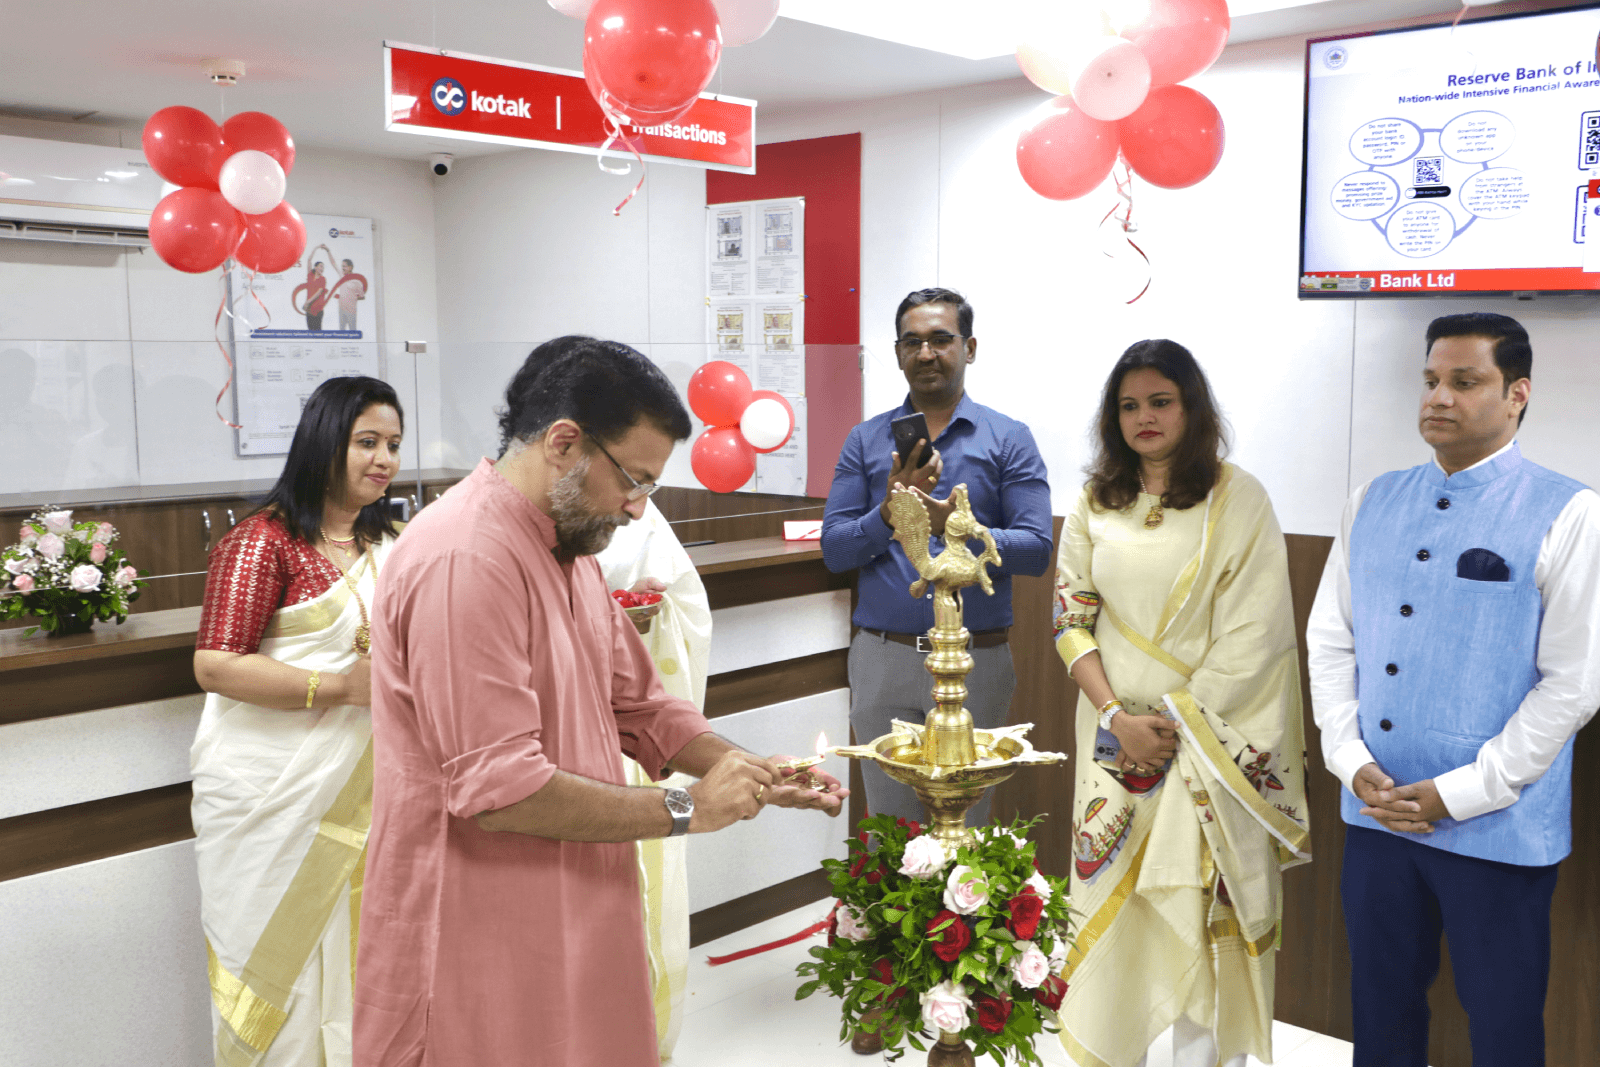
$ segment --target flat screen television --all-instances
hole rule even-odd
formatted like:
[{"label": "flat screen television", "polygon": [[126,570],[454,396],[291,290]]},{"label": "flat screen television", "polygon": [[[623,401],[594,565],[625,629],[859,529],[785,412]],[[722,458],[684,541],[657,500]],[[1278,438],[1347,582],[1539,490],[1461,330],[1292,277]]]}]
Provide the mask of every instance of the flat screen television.
[{"label": "flat screen television", "polygon": [[1299,294],[1310,298],[1461,293],[1600,291],[1600,157],[1600,74],[1596,68],[1600,3],[1540,12],[1318,39],[1307,41]]}]

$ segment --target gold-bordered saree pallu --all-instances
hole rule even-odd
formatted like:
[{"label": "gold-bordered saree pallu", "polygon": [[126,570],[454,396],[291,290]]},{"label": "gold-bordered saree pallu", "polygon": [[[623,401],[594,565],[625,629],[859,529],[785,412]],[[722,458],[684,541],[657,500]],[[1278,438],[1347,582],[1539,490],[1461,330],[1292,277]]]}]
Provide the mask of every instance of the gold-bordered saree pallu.
[{"label": "gold-bordered saree pallu", "polygon": [[1081,696],[1077,710],[1079,765],[1075,798],[1072,902],[1081,926],[1063,972],[1070,987],[1060,1011],[1063,1044],[1076,1063],[1090,1067],[1132,1067],[1180,1014],[1215,1033],[1219,1061],[1247,1052],[1270,1063],[1275,953],[1280,934],[1282,869],[1310,860],[1301,694],[1284,541],[1264,490],[1252,476],[1229,465],[1205,504],[1167,515],[1168,531],[1142,529],[1143,508],[1107,514],[1082,499],[1063,533],[1057,576],[1057,646],[1067,663],[1098,649],[1112,688],[1134,714],[1163,714],[1173,720],[1181,738],[1175,760],[1150,775],[1124,774],[1094,760],[1097,710]]},{"label": "gold-bordered saree pallu", "polygon": [[[350,706],[305,710],[269,709],[209,694],[191,755],[194,784],[193,817],[212,993],[217,1066],[349,1065],[355,949],[366,841],[371,819],[373,776],[370,708]],[[303,669],[343,674],[355,663],[354,639],[362,620],[361,607],[342,581],[320,596],[275,612],[258,652]],[[350,570],[369,615],[373,610],[376,573],[394,539],[387,537]]]}]

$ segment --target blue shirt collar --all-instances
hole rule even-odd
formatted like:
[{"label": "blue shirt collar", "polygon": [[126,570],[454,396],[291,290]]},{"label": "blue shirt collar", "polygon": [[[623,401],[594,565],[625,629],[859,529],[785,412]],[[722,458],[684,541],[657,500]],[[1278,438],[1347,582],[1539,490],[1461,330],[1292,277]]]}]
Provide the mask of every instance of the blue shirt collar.
[{"label": "blue shirt collar", "polygon": [[1425,466],[1425,473],[1429,484],[1439,488],[1469,488],[1487,484],[1511,473],[1523,463],[1519,445],[1515,440],[1489,457],[1452,475],[1446,475],[1436,459]]},{"label": "blue shirt collar", "polygon": [[[964,420],[970,425],[977,426],[977,411],[978,405],[970,399],[970,394],[964,389],[962,395],[953,411],[950,425],[953,426],[957,420]],[[902,417],[916,412],[908,392],[902,404],[896,413],[896,417]]]}]

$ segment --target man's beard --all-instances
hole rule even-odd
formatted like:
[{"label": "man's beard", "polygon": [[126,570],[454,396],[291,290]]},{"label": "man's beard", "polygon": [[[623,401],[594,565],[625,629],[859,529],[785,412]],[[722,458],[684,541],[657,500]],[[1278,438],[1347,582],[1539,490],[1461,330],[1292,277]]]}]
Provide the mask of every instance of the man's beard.
[{"label": "man's beard", "polygon": [[550,516],[555,524],[558,547],[562,555],[570,557],[597,555],[608,546],[617,527],[631,521],[625,516],[603,516],[595,513],[586,496],[583,484],[589,470],[589,457],[585,456],[579,459],[572,469],[552,486],[549,496]]}]

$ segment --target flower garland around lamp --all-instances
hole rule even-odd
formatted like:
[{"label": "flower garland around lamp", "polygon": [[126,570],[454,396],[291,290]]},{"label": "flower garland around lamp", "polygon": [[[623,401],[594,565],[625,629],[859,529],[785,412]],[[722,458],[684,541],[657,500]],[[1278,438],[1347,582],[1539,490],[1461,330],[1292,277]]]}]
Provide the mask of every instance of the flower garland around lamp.
[{"label": "flower garland around lamp", "polygon": [[112,547],[119,534],[109,522],[73,521],[71,510],[37,511],[21,525],[19,542],[0,553],[0,620],[32,615],[39,624],[24,631],[26,637],[42,629],[51,637],[88,632],[95,621],[115,618],[119,624],[126,619],[131,601],[138,598],[141,587],[148,585],[119,549]]},{"label": "flower garland around lamp", "polygon": [[858,1027],[880,1032],[891,1059],[902,1053],[902,1041],[922,1051],[945,1034],[971,1041],[972,1056],[1039,1064],[1033,1041],[1041,1032],[1058,1032],[1055,1014],[1068,987],[1062,976],[1073,928],[1065,881],[1039,872],[1027,833],[1037,820],[978,829],[975,842],[952,851],[917,823],[882,815],[862,820],[860,836],[849,841],[850,859],[822,862],[837,900],[826,947],[814,947],[798,973],[811,976],[795,993],[802,1000],[822,988],[842,1000],[842,1040]]}]

